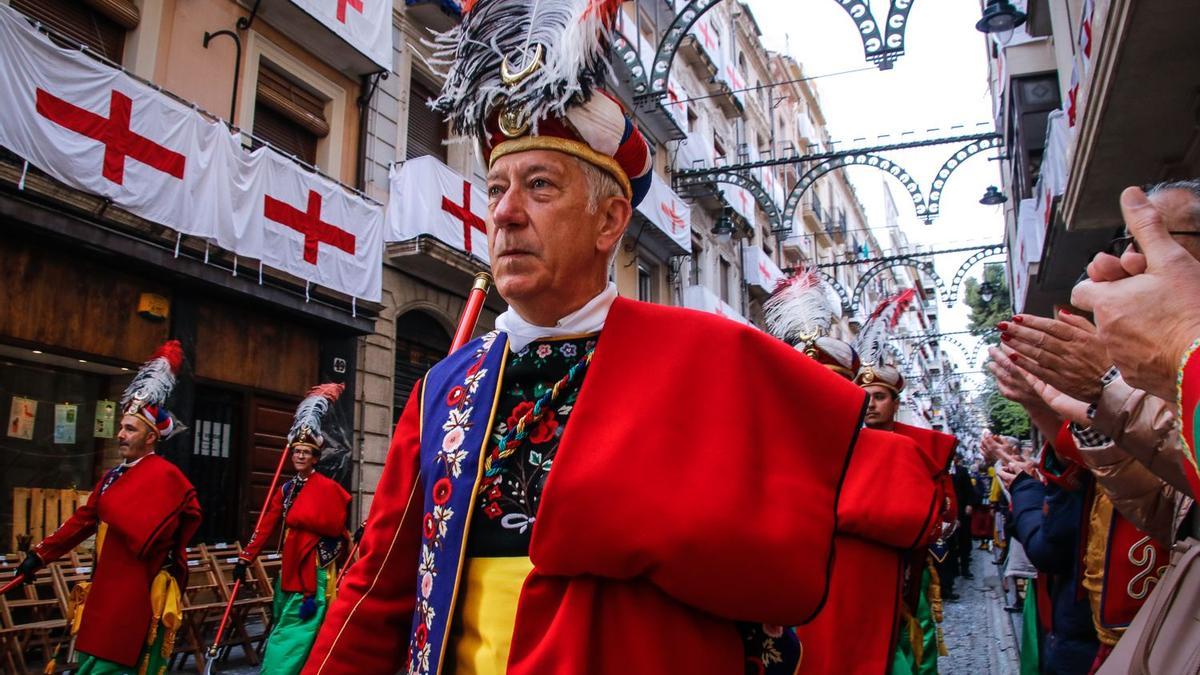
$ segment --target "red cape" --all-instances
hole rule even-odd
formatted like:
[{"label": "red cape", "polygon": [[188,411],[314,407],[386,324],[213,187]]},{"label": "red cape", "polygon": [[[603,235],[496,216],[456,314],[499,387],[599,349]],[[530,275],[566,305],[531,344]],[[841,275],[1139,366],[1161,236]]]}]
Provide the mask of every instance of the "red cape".
[{"label": "red cape", "polygon": [[[544,491],[531,546],[534,570],[525,583],[518,606],[508,669],[509,675],[612,675],[743,672],[744,651],[735,620],[791,625],[807,621],[823,602],[830,571],[837,493],[865,406],[864,392],[772,337],[712,315],[618,299],[613,305]],[[362,542],[363,558],[351,568],[306,664],[305,673],[395,672],[407,659],[420,541],[420,485],[416,485],[421,404],[414,395],[399,422]]]},{"label": "red cape", "polygon": [[157,455],[149,455],[130,468],[101,495],[101,481],[92,492],[87,503],[54,533],[34,549],[46,563],[61,557],[95,532],[100,522],[108,524],[107,535],[97,556],[92,586],[86,602],[75,649],[93,656],[134,668],[149,631],[151,618],[150,585],[171,552],[179,564],[171,569],[182,589],[187,587],[186,546],[200,524],[200,509],[193,486],[175,465]]},{"label": "red cape", "polygon": [[[310,595],[316,592],[316,549],[321,537],[336,537],[344,535],[350,495],[337,482],[317,472],[313,472],[289,509],[285,523],[286,535],[282,549],[280,588],[287,592],[297,592]],[[262,522],[243,551],[241,558],[249,562],[257,557],[278,526],[283,506],[283,486],[273,496]]]},{"label": "red cape", "polygon": [[835,540],[836,552],[827,603],[812,622],[795,629],[803,648],[799,675],[885,674],[891,666],[899,621],[904,553],[922,542],[934,516],[935,486],[921,452],[912,440],[892,433],[863,429],[851,459],[838,509],[838,534]]}]

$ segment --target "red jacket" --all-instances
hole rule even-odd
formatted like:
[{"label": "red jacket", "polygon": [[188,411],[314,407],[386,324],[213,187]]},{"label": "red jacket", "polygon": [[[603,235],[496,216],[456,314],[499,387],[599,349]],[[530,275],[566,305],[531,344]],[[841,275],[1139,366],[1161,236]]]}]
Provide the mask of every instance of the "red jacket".
[{"label": "red jacket", "polygon": [[[713,315],[619,299],[613,305],[544,490],[529,554],[535,567],[521,591],[507,672],[511,675],[601,675],[743,673],[745,652],[735,621],[794,625],[809,620],[824,600],[832,555],[837,495],[865,405],[864,392],[772,337]],[[438,405],[413,395],[397,426],[361,546],[363,558],[350,570],[305,666],[305,673],[392,673],[408,660],[419,556],[424,488],[417,472],[423,405]],[[424,433],[442,433],[433,420],[424,425]]]},{"label": "red jacket", "polygon": [[899,622],[905,552],[923,544],[931,523],[935,518],[935,486],[919,449],[911,439],[892,433],[863,429],[855,447],[839,502],[836,550],[829,592],[825,605],[812,622],[796,629],[804,654],[797,673],[804,675],[885,675],[891,666]]},{"label": "red jacket", "polygon": [[67,553],[88,537],[95,534],[101,522],[108,526],[101,550],[97,551],[92,585],[84,610],[76,648],[87,654],[133,668],[145,643],[151,622],[150,585],[173,552],[175,563],[170,570],[184,590],[187,582],[186,545],[199,527],[201,514],[193,487],[176,465],[153,453],[128,469],[101,495],[102,478],[87,500],[61,527],[33,549],[46,564]]},{"label": "red jacket", "polygon": [[[310,595],[316,592],[316,566],[317,546],[322,538],[343,536],[351,497],[336,481],[314,471],[289,508],[285,523],[280,589],[287,592],[297,592]],[[294,484],[290,481],[279,488],[273,496],[261,523],[252,536],[240,557],[247,562],[256,558],[275,531],[282,516],[284,491]]]}]

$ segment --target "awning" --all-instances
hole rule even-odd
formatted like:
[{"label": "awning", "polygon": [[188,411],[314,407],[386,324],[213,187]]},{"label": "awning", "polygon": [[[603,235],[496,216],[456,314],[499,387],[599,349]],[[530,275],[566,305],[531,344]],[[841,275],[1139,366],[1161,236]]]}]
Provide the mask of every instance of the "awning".
[{"label": "awning", "polygon": [[701,286],[689,286],[683,289],[683,303],[685,307],[713,313],[743,324],[751,325],[744,317],[732,307],[723,301],[707,287]]},{"label": "awning", "polygon": [[691,207],[678,196],[657,174],[653,174],[650,188],[645,198],[637,207],[638,215],[648,221],[651,227],[645,228],[641,235],[643,239],[650,239],[659,244],[667,255],[687,255],[691,253]]}]

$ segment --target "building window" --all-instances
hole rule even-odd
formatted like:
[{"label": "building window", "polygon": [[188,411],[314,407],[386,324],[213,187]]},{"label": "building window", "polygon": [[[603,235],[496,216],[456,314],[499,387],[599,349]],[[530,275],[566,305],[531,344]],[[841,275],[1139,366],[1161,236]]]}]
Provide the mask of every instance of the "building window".
[{"label": "building window", "polygon": [[447,125],[439,114],[428,107],[427,101],[435,97],[435,89],[414,76],[410,85],[408,113],[408,134],[406,158],[409,159],[429,155],[436,157],[443,162],[447,162],[447,147],[443,143],[448,137]]},{"label": "building window", "polygon": [[689,284],[693,286],[697,286],[701,285],[701,266],[704,254],[703,246],[701,240],[693,237],[691,259],[689,269]]},{"label": "building window", "polygon": [[725,142],[724,142],[719,133],[714,131],[713,141],[714,145],[714,154],[717,159],[725,159],[727,155]]},{"label": "building window", "polygon": [[696,132],[698,124],[698,116],[693,106],[689,103],[687,106],[687,121],[688,133],[692,134]]},{"label": "building window", "polygon": [[732,272],[732,267],[728,260],[721,256],[720,261],[720,297],[725,303],[730,303],[731,293],[731,285],[730,281]]},{"label": "building window", "polygon": [[657,274],[657,266],[647,262],[639,260],[637,265],[638,283],[638,299],[644,302],[658,302],[658,297],[656,280]]},{"label": "building window", "polygon": [[264,62],[259,71],[256,92],[253,135],[259,140],[268,143],[285,154],[293,156],[309,164],[316,165],[318,141],[329,135],[330,127],[325,116],[326,100],[298,84],[281,71],[268,65]]},{"label": "building window", "polygon": [[431,315],[422,311],[410,311],[397,318],[395,328],[395,350],[393,416],[393,425],[397,422],[415,385],[433,365],[444,358],[450,346],[451,337],[443,326]]},{"label": "building window", "polygon": [[126,32],[136,27],[139,20],[138,8],[128,0],[112,0],[102,3],[89,3],[76,0],[10,0],[11,7],[75,42],[80,43],[118,65],[122,63]]}]

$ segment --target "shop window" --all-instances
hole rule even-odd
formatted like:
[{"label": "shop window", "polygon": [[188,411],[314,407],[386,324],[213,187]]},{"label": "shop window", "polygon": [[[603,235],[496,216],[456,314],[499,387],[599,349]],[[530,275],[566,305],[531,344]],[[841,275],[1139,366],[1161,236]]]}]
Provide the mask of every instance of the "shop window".
[{"label": "shop window", "polygon": [[416,382],[423,377],[430,367],[445,357],[449,349],[451,337],[442,325],[433,316],[421,311],[410,311],[399,317],[396,322],[393,424],[398,421]]},{"label": "shop window", "polygon": [[447,148],[444,142],[448,137],[448,128],[440,114],[429,108],[427,102],[435,96],[434,88],[415,76],[411,79],[408,112],[408,134],[406,158],[409,159],[429,155],[436,157],[443,162],[447,162]]},{"label": "shop window", "polygon": [[256,91],[253,134],[257,139],[267,142],[285,154],[294,156],[310,164],[316,164],[318,142],[330,134],[330,126],[325,116],[326,100],[302,86],[282,72],[264,63],[260,68]]},{"label": "shop window", "polygon": [[81,2],[77,0],[10,0],[10,6],[73,41],[84,45],[114,63],[121,64],[127,31],[138,26],[139,16],[137,6],[129,0],[107,0],[103,2]]}]

